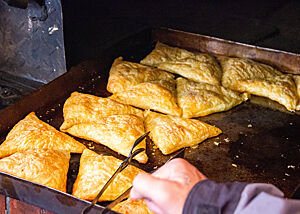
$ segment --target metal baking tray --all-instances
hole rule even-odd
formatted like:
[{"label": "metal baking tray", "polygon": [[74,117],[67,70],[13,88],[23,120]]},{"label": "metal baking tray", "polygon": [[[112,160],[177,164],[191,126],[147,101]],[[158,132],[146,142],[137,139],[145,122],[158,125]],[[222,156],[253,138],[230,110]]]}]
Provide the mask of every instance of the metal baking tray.
[{"label": "metal baking tray", "polygon": [[[220,136],[207,140],[195,147],[185,149],[185,159],[192,163],[210,179],[219,182],[241,181],[246,182],[264,182],[273,184],[280,188],[290,198],[299,184],[300,172],[300,114],[286,111],[284,107],[268,99],[253,96],[250,100],[228,111],[199,118],[203,121],[217,126],[224,132]],[[98,57],[84,62],[70,69],[70,71],[0,112],[0,138],[2,143],[11,128],[20,120],[32,111],[36,112],[40,119],[59,129],[63,121],[62,107],[65,101],[73,91],[77,91],[105,97],[111,95],[106,89],[109,70],[114,59],[120,56],[129,61],[138,62],[146,56],[151,51],[158,40],[164,43],[193,51],[207,52],[216,55],[224,55],[250,58],[270,64],[288,73],[300,74],[300,55],[286,52],[253,46],[202,35],[165,28],[145,28],[112,42],[102,50]],[[76,198],[70,195],[72,191],[72,187],[78,173],[80,154],[72,154],[68,176],[67,194],[34,183],[13,177],[4,173],[0,173],[0,193],[36,206],[58,213],[79,213],[88,202]],[[163,155],[158,149],[154,149],[151,140],[147,138],[147,153],[149,160],[147,164],[133,163],[144,170],[150,171],[162,165],[169,159],[171,155]],[[124,157],[101,145],[88,141],[75,138],[99,154],[109,154],[124,160]],[[91,213],[100,211],[105,203],[100,203]]]}]

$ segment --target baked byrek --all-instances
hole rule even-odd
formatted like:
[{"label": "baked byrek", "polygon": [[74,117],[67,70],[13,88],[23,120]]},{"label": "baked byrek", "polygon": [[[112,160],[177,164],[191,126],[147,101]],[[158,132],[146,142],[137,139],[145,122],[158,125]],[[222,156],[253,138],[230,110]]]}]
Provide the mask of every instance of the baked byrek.
[{"label": "baked byrek", "polygon": [[[99,118],[97,121],[84,122],[75,124],[64,131],[74,136],[84,139],[92,141],[96,143],[104,145],[113,150],[125,156],[129,154],[132,146],[137,138],[141,136],[145,133],[144,128],[143,119],[137,116],[129,114],[124,114],[120,115],[113,115],[106,117]],[[133,158],[142,163],[146,163],[148,160],[145,150]],[[145,139],[134,149],[145,148],[146,150],[146,141]]]},{"label": "baked byrek", "polygon": [[146,202],[145,204],[144,200],[134,200],[130,198],[126,200],[125,200],[115,206],[112,210],[116,211],[120,213],[127,214],[154,214],[153,212],[148,209]]},{"label": "baked byrek", "polygon": [[260,63],[254,61],[249,59],[232,58],[226,57],[218,57],[219,60],[223,69],[222,85],[236,91],[243,92],[247,92],[256,95],[266,97],[279,103],[283,105],[290,111],[295,111],[297,107],[298,99],[297,88],[292,75],[284,74],[270,66]]},{"label": "baked byrek", "polygon": [[208,115],[214,113],[228,110],[241,103],[249,98],[249,94],[245,93],[240,93],[218,85],[214,85],[206,83],[199,83],[192,81],[180,77],[176,79],[177,83],[177,101],[183,112],[182,117],[187,118],[197,117],[202,116]]},{"label": "baked byrek", "polygon": [[298,102],[296,109],[298,111],[300,111],[300,75],[293,75],[293,76],[297,89],[298,99],[299,97]]},{"label": "baked byrek", "polygon": [[220,129],[195,119],[188,119],[174,116],[166,115],[149,111],[145,111],[145,125],[146,131],[150,131],[149,135],[152,140],[157,147],[166,155],[174,152],[184,147],[191,147],[196,145],[208,138],[214,137],[222,133]]},{"label": "baked byrek", "polygon": [[131,88],[121,92],[116,93],[109,97],[110,98],[122,103],[132,105],[141,108],[146,109],[150,109],[167,114],[172,115],[181,116],[181,110],[177,103],[176,97],[175,80],[170,81],[162,80],[158,81],[154,81],[141,83]]},{"label": "baked byrek", "polygon": [[178,74],[191,80],[198,82],[203,82],[218,85],[220,84],[222,73],[221,69],[216,59],[212,56],[208,54],[192,52],[182,49],[174,47],[169,46],[159,42],[158,41],[153,51],[142,60],[141,59],[141,64],[157,67],[157,68],[168,71],[173,73]]},{"label": "baked byrek", "polygon": [[124,61],[120,58],[116,59],[111,68],[107,89],[114,94],[109,98],[125,104],[135,106],[144,109],[150,109],[167,114],[181,116],[181,109],[178,107],[176,97],[176,82],[173,75],[167,72],[135,63]]},{"label": "baked byrek", "polygon": [[[99,155],[91,150],[85,149],[81,157],[80,162],[79,172],[75,182],[73,186],[73,191],[72,195],[85,200],[93,200],[105,184],[113,174],[116,170],[122,161],[112,156],[107,156]],[[115,199],[130,187],[136,175],[144,171],[140,169],[129,164],[121,173],[120,172],[104,192],[102,196],[99,199],[99,201],[110,201]]]},{"label": "baked byrek", "polygon": [[65,131],[69,128],[76,124],[80,124],[80,123],[96,121],[100,118],[118,114],[130,114],[138,116],[143,117],[143,111],[139,109],[133,107],[116,101],[111,99],[96,96],[77,92],[73,92],[69,98],[65,102],[63,109],[64,121],[60,128],[61,131]]},{"label": "baked byrek", "polygon": [[155,81],[163,80],[170,81],[174,80],[174,75],[168,72],[162,70],[132,62],[124,61],[122,57],[118,57],[120,58],[115,59],[112,65],[109,73],[109,77],[107,85],[107,90],[112,93],[122,92],[139,84],[144,82]]},{"label": "baked byrek", "polygon": [[38,149],[48,149],[59,150],[74,153],[81,153],[86,147],[82,144],[70,136],[57,130],[50,125],[42,121],[36,116],[33,111],[22,120],[17,123],[8,134],[5,141],[0,145],[0,158],[8,156],[17,152],[23,151],[34,148]]},{"label": "baked byrek", "polygon": [[61,191],[66,192],[67,179],[67,175],[69,167],[70,153],[62,151],[47,149],[29,149],[29,150],[17,152],[11,155],[0,160],[0,171],[7,173],[20,178],[24,179],[56,189]]},{"label": "baked byrek", "polygon": [[[74,92],[66,101],[63,108],[64,116],[64,121],[60,128],[61,131],[66,132],[74,136],[84,139],[93,141],[96,143],[104,145],[108,147],[114,151],[126,156],[128,155],[133,144],[136,139],[145,133],[144,131],[143,118],[143,111],[128,105],[120,103],[109,98],[104,98],[82,93]],[[135,159],[142,163],[146,163],[148,159],[145,151],[136,156]],[[146,148],[146,141],[144,140],[135,148]]]}]

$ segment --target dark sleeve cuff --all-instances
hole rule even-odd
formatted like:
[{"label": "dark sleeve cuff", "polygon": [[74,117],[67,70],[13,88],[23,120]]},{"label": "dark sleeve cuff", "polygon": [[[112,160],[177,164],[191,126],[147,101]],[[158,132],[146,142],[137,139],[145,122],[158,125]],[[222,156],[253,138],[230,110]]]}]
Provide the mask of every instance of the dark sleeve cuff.
[{"label": "dark sleeve cuff", "polygon": [[198,183],[193,187],[188,196],[184,205],[183,214],[194,214],[198,213],[213,214],[232,214],[234,211],[240,199],[241,193],[247,184],[247,183],[236,182],[230,183],[219,184],[209,180],[205,180]]}]

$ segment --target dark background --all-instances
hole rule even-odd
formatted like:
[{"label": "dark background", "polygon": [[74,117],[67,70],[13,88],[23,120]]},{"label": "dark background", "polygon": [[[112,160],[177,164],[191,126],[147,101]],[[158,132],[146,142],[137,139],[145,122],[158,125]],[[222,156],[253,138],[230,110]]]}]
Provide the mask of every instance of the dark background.
[{"label": "dark background", "polygon": [[[49,17],[44,21],[32,20],[33,15],[38,17],[44,13],[42,8],[34,0],[30,0],[27,10],[10,7],[0,0],[0,35],[0,65],[0,110],[40,87],[40,86],[65,72],[63,45],[65,46],[66,64],[67,70],[83,61],[94,57],[115,42],[146,27],[158,26],[169,27],[182,30],[270,48],[300,53],[300,0],[201,0],[116,0],[112,1],[90,0],[61,0],[63,20],[63,33],[62,30],[60,16],[60,0],[45,0]],[[48,32],[50,27],[58,25],[58,31],[51,36]],[[61,38],[64,34],[64,44]]]},{"label": "dark background", "polygon": [[104,46],[118,38],[126,35],[146,26],[165,26],[203,34],[260,46],[300,53],[300,1],[292,0],[265,0],[237,1],[224,0],[220,1],[214,0],[197,1],[177,0],[170,1],[154,0],[130,0],[96,1],[62,0],[64,31],[65,46],[67,65],[67,69],[86,59],[90,58],[96,55]]}]

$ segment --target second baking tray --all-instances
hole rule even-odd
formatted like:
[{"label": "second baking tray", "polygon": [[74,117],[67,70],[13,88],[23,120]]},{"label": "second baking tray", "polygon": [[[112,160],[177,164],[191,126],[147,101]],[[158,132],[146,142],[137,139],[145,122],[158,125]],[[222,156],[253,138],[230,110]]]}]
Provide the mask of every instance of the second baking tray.
[{"label": "second baking tray", "polygon": [[[207,140],[195,147],[186,149],[185,158],[205,174],[208,178],[218,182],[242,181],[249,182],[265,182],[274,184],[290,197],[299,183],[300,171],[300,123],[300,114],[288,112],[280,105],[267,99],[253,96],[250,100],[228,111],[214,114],[199,118],[203,121],[218,127],[224,132],[220,136]],[[123,56],[125,60],[137,62],[146,56],[152,49],[157,40],[167,44],[191,50],[231,56],[246,57],[251,58],[271,64],[286,72],[299,74],[300,59],[298,54],[284,52],[256,47],[215,38],[169,29],[161,28],[157,29],[145,29],[120,39],[104,49],[99,57],[86,61],[75,67],[65,74],[25,98],[3,110],[0,114],[0,134],[2,143],[10,129],[30,112],[35,111],[40,119],[58,129],[63,121],[62,107],[65,101],[74,91],[105,97],[111,94],[106,91],[106,87],[110,66],[116,57]],[[69,210],[73,213],[80,212],[79,207],[83,207],[86,203],[66,194],[38,185],[0,173],[0,193],[57,213],[63,213]],[[150,171],[162,165],[169,159],[171,155],[164,156],[158,149],[154,149],[152,141],[147,138],[147,153],[149,160],[147,164],[134,164],[146,171]],[[70,194],[78,172],[80,155],[73,153],[70,163],[67,191]],[[109,154],[123,159],[124,157],[101,145],[88,141],[75,138],[99,154]],[[50,199],[60,197],[64,200],[57,200],[52,203],[48,203]],[[36,193],[37,188],[48,194],[40,195]],[[26,186],[26,188],[19,188],[16,192],[16,187]]]}]

